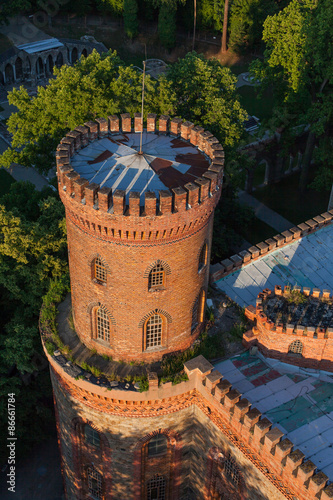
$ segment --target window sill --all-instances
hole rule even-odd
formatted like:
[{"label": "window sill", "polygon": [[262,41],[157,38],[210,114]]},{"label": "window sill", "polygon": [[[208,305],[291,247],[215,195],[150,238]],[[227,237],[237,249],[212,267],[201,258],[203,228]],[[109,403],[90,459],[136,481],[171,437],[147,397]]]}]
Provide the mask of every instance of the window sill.
[{"label": "window sill", "polygon": [[151,460],[157,459],[161,459],[159,458],[165,457],[166,453],[167,455],[167,449],[165,452],[159,453],[155,455],[149,456],[148,454],[148,460],[153,461]]},{"label": "window sill", "polygon": [[165,349],[165,346],[158,346],[154,347],[150,347],[146,348],[144,352],[155,352],[160,351]]},{"label": "window sill", "polygon": [[111,348],[110,342],[100,339],[96,338],[93,338],[93,340],[95,343],[108,348]]},{"label": "window sill", "polygon": [[164,291],[167,289],[163,286],[158,286],[150,288],[148,290],[149,293],[160,292]]},{"label": "window sill", "polygon": [[107,283],[105,282],[100,281],[95,278],[94,277],[92,281],[96,284],[102,286],[106,286]]}]

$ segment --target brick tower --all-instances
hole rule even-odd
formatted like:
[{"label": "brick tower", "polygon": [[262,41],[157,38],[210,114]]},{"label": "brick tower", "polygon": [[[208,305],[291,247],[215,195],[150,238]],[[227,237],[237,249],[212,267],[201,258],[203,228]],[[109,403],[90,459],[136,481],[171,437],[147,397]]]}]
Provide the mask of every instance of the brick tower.
[{"label": "brick tower", "polygon": [[[184,350],[191,346],[203,328],[208,279],[214,210],[221,194],[224,152],[212,134],[189,122],[160,115],[156,128],[156,115],[148,114],[147,129],[142,132],[141,114],[134,115],[134,128],[129,113],[89,122],[66,135],[57,149],[57,169],[60,195],[66,209],[73,323],[82,347],[115,360],[152,362],[159,360],[166,354]],[[174,387],[168,383],[159,388],[156,374],[149,374],[149,392],[138,393],[133,386],[105,387],[83,375],[74,377],[62,355],[49,356],[54,393],[64,481],[67,499],[125,499],[172,500],[186,498],[191,479],[192,461],[184,454],[191,440],[194,408],[191,393],[180,384]]]},{"label": "brick tower", "polygon": [[160,116],[158,133],[155,129],[156,116],[148,116],[148,131],[142,134],[142,154],[138,153],[141,135],[141,115],[135,115],[133,131],[130,115],[124,113],[120,129],[117,115],[91,122],[70,133],[62,141],[57,152],[60,195],[66,209],[73,314],[75,329],[81,341],[90,349],[96,349],[98,353],[111,356],[116,360],[130,360],[151,361],[161,359],[162,355],[188,348],[198,336],[203,324],[214,210],[221,193],[223,150],[213,135],[190,123],[175,119],[170,122],[168,117]]}]

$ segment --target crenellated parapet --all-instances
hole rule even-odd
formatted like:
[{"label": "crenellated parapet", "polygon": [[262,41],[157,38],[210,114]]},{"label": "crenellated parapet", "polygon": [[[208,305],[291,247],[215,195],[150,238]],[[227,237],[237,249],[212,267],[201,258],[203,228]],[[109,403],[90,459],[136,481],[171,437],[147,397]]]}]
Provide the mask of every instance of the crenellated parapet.
[{"label": "crenellated parapet", "polygon": [[327,485],[328,478],[309,459],[276,427],[237,390],[233,388],[231,383],[203,357],[199,356],[185,363],[184,368],[189,380],[173,386],[171,382],[159,385],[156,373],[149,373],[149,390],[142,393],[132,390],[121,390],[116,387],[110,389],[84,379],[70,375],[58,362],[56,356],[51,356],[44,350],[50,363],[52,376],[56,391],[70,396],[71,400],[103,414],[129,418],[159,418],[172,413],[177,420],[177,413],[193,405],[197,406],[218,429],[277,489],[286,498],[304,500],[311,498],[318,498],[325,500],[331,499],[332,487]]},{"label": "crenellated parapet", "polygon": [[[224,155],[223,148],[212,134],[190,122],[164,116],[148,115],[146,128],[144,131],[146,143],[150,143],[152,134],[160,141],[165,137],[169,140],[166,159],[146,154],[143,146],[143,155],[133,149],[133,161],[130,165],[118,158],[118,152],[127,147],[129,137],[135,142],[142,130],[141,113],[136,113],[133,120],[129,114],[125,113],[120,116],[114,115],[88,122],[67,133],[58,146],[56,155],[59,192],[66,207],[67,217],[84,231],[101,239],[112,240],[148,241],[179,238],[194,232],[208,221],[220,197],[223,177]],[[94,181],[96,175],[91,175],[90,180],[79,173],[78,163],[85,153],[84,148],[90,152],[92,146],[98,148],[102,139],[108,139],[114,148],[114,154],[107,149],[97,159],[103,167],[103,161],[115,159],[123,171],[112,187],[110,179],[118,168],[110,167],[110,175],[103,184]],[[142,156],[147,162],[147,167],[142,172],[141,178],[150,174],[154,177],[153,181],[149,180],[137,190],[134,181],[122,189],[121,184],[128,168],[133,166],[133,162],[138,164],[138,169],[142,168]],[[161,142],[161,155],[167,147]],[[150,188],[156,178],[155,189]],[[88,164],[97,163],[92,159]],[[175,156],[170,162],[170,154]]]},{"label": "crenellated parapet", "polygon": [[292,288],[288,285],[283,288],[277,284],[274,291],[267,289],[257,295],[256,307],[251,305],[245,308],[245,313],[249,320],[254,321],[255,325],[252,330],[245,333],[243,337],[243,343],[246,347],[257,346],[264,355],[292,364],[304,367],[333,371],[333,324],[331,320],[333,309],[333,302],[330,290],[322,290],[315,288],[296,286]]},{"label": "crenellated parapet", "polygon": [[332,224],[333,216],[333,210],[329,210],[302,223],[278,234],[273,237],[259,243],[239,252],[239,253],[231,256],[216,264],[211,267],[211,272],[210,281],[213,283],[246,266],[251,264],[255,261],[259,260],[263,257],[299,240],[326,226]]}]

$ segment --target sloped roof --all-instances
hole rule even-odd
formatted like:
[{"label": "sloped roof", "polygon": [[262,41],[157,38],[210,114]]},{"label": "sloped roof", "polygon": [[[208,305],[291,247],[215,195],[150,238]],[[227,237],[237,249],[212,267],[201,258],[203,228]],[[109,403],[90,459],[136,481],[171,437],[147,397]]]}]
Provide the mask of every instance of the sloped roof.
[{"label": "sloped roof", "polygon": [[54,38],[49,38],[51,39],[47,39],[39,41],[32,42],[20,45],[17,45],[17,48],[31,54],[38,52],[40,52],[52,49],[61,47],[65,46],[58,39]]},{"label": "sloped roof", "polygon": [[277,427],[281,430],[284,434],[294,445],[294,449],[299,448],[304,454],[306,459],[310,460],[333,481],[333,377],[325,372],[301,368],[274,360],[265,358],[260,354],[252,356],[248,351],[215,365],[216,369],[237,389],[241,392],[244,397]]},{"label": "sloped roof", "polygon": [[243,307],[255,303],[257,295],[265,288],[274,289],[275,285],[298,285],[302,287],[308,287],[333,290],[333,225],[330,224],[283,247],[267,254],[216,282],[219,289],[223,291],[233,300]]}]

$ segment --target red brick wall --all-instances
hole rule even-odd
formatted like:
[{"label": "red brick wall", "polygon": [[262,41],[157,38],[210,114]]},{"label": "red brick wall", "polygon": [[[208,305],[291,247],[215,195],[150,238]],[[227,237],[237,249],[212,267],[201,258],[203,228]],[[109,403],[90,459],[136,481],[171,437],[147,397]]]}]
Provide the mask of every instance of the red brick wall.
[{"label": "red brick wall", "polygon": [[[66,485],[68,500],[88,500],[85,470],[93,462],[95,467],[103,476],[105,494],[103,500],[126,498],[135,500],[144,499],[148,480],[157,473],[167,478],[167,500],[186,499],[187,486],[193,488],[196,500],[211,500],[217,482],[207,470],[211,446],[218,446],[226,457],[231,454],[239,467],[244,481],[240,490],[240,499],[249,497],[261,500],[268,498],[279,500],[292,497],[284,494],[285,488],[272,473],[261,460],[265,457],[265,462],[271,468],[275,465],[267,445],[267,454],[261,445],[261,458],[254,453],[258,445],[257,438],[251,450],[244,443],[252,440],[253,433],[240,422],[241,432],[236,434],[232,424],[240,417],[232,413],[214,395],[209,402],[205,396],[209,394],[207,387],[200,384],[199,390],[194,390],[168,398],[154,396],[149,390],[147,401],[133,401],[133,397],[144,397],[146,393],[125,392],[126,401],[117,399],[120,391],[108,391],[85,381],[72,379],[52,361],[51,377],[59,414],[59,425]],[[168,452],[162,457],[147,459],[146,444],[158,432],[168,437]],[[85,445],[80,428],[84,422],[99,430],[103,443],[100,452],[96,454]],[[190,376],[190,380],[179,385],[190,388],[199,383]],[[89,386],[90,392],[80,389],[81,385]],[[232,485],[225,479],[228,490],[233,491]],[[175,394],[178,387],[174,386]]]},{"label": "red brick wall", "polygon": [[[74,325],[79,338],[89,348],[110,356],[117,360],[137,360],[152,361],[160,359],[164,354],[186,349],[195,341],[204,325],[200,325],[192,332],[192,312],[194,304],[201,290],[207,292],[214,209],[220,197],[222,180],[222,159],[218,158],[219,165],[211,165],[211,169],[195,184],[190,183],[178,192],[163,191],[158,201],[151,193],[146,199],[145,207],[131,205],[128,211],[125,206],[124,194],[107,192],[95,185],[88,185],[67,165],[59,167],[60,163],[71,160],[68,154],[69,145],[60,144],[57,155],[59,188],[61,198],[66,208],[67,231]],[[146,350],[145,341],[145,322],[155,311],[162,316],[163,322],[162,342],[160,347]],[[167,270],[164,290],[149,291],[147,271],[158,260],[165,262]],[[111,334],[109,343],[96,339],[95,312],[100,305],[105,306],[110,318]],[[93,261],[99,255],[108,268],[107,284],[101,284],[93,280],[91,268]],[[198,273],[199,253],[206,241],[208,245],[207,265]],[[214,154],[222,154],[221,150],[210,150],[205,142],[201,147],[214,159]],[[212,142],[214,149],[217,141],[213,137]],[[67,158],[58,156],[67,154]]]},{"label": "red brick wall", "polygon": [[[193,235],[176,240],[162,241],[151,244],[138,244],[100,240],[87,234],[79,228],[67,217],[68,240],[73,313],[76,331],[82,341],[91,349],[96,348],[98,352],[111,355],[116,359],[130,360],[134,359],[147,360],[158,359],[165,353],[187,348],[199,334],[198,328],[194,335],[191,331],[193,305],[201,289],[207,290],[209,269],[208,261],[206,267],[198,273],[198,254],[205,241],[211,242],[213,216],[211,216]],[[162,348],[155,352],[144,352],[143,331],[144,318],[156,310],[161,311],[163,320]],[[112,315],[111,334],[110,345],[93,338],[92,307],[102,303]],[[146,270],[158,260],[165,261],[171,271],[166,276],[165,290],[149,291]],[[96,255],[100,256],[109,267],[109,271],[106,284],[98,284],[92,279],[91,272],[92,261]]]},{"label": "red brick wall", "polygon": [[[243,345],[249,347],[255,344],[265,356],[274,358],[284,362],[304,367],[333,371],[333,332],[331,328],[324,329],[320,327],[307,328],[296,325],[277,325],[272,321],[263,313],[261,301],[265,301],[265,294],[261,293],[256,309],[252,306],[246,307],[246,314],[248,318],[256,323],[251,332],[246,332],[243,337]],[[295,354],[288,352],[291,344],[298,340],[303,344],[302,354]],[[281,287],[277,286],[275,290],[275,294],[282,295]],[[269,296],[273,293],[269,290],[266,290]]]}]

